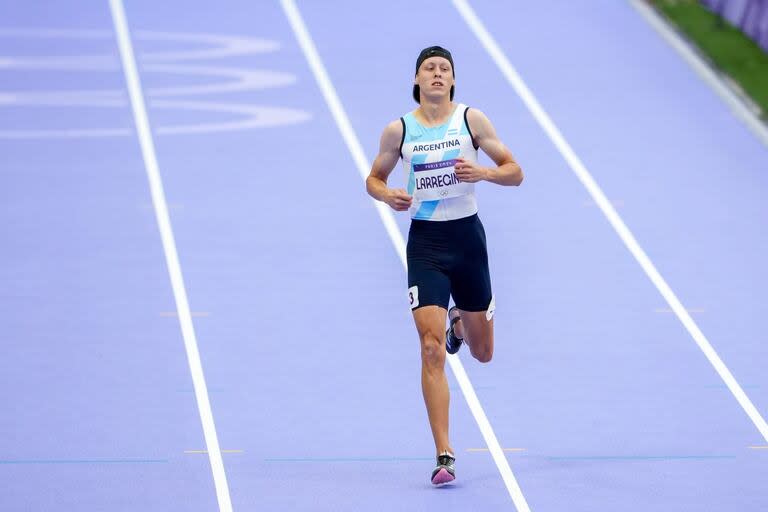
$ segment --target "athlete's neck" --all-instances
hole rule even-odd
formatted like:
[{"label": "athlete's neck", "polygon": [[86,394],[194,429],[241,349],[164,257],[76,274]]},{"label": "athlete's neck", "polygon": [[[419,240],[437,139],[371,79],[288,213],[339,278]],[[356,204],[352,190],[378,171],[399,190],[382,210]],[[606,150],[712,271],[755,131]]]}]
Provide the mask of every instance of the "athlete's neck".
[{"label": "athlete's neck", "polygon": [[455,105],[450,101],[446,101],[435,103],[425,101],[423,97],[419,108],[415,110],[415,115],[422,124],[429,126],[438,126],[448,121],[449,118],[453,112]]}]

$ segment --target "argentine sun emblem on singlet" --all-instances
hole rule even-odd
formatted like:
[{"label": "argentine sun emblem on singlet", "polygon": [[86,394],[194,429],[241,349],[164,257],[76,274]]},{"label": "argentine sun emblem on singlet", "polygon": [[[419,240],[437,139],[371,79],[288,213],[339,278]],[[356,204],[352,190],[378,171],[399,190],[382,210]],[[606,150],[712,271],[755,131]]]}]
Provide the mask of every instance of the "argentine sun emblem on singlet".
[{"label": "argentine sun emblem on singlet", "polygon": [[477,161],[477,153],[466,120],[467,107],[460,103],[455,109],[449,121],[442,125],[434,127],[426,127],[419,123],[411,112],[401,118],[404,126],[404,134],[401,152],[407,183],[407,192],[414,197],[410,211],[412,219],[440,221],[452,220],[469,216],[477,213],[477,205],[474,192],[474,184],[460,182],[455,173],[456,158],[461,157],[469,161]]}]

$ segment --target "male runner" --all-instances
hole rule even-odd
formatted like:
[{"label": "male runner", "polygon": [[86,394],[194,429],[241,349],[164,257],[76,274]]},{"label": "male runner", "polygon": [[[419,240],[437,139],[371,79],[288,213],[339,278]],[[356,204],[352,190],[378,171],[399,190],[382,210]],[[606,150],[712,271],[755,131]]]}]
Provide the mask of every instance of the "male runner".
[{"label": "male runner", "polygon": [[[379,151],[366,182],[368,194],[397,211],[409,210],[412,219],[407,246],[409,300],[421,344],[422,370],[422,389],[437,452],[437,466],[432,473],[431,482],[437,486],[454,480],[454,452],[448,439],[449,391],[444,369],[447,351],[454,355],[463,343],[467,344],[473,357],[482,363],[490,362],[493,352],[493,323],[494,301],[491,288],[484,230],[478,215],[473,183],[483,180],[502,185],[520,185],[523,179],[522,170],[508,150],[497,137],[493,126],[482,112],[453,102],[455,78],[452,56],[448,50],[437,45],[423,50],[417,57],[413,96],[420,107],[386,126],[381,138]],[[408,190],[388,188],[387,180],[399,158],[403,158]],[[481,167],[477,161],[477,148],[481,149],[497,164],[496,168]],[[450,311],[450,328],[445,330],[450,295],[456,304]]]}]

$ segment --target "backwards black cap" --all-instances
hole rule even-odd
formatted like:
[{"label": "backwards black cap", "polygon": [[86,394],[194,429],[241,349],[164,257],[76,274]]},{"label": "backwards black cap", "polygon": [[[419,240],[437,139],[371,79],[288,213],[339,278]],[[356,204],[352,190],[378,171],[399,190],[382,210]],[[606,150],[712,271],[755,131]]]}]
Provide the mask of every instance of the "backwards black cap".
[{"label": "backwards black cap", "polygon": [[[447,59],[451,63],[452,69],[454,65],[452,57],[450,52],[446,49],[439,46],[432,46],[422,50],[419,55],[417,59],[416,66],[416,73],[417,73],[423,61],[429,58],[434,57],[442,57]],[[455,71],[454,74],[455,77]]]},{"label": "backwards black cap", "polygon": [[[450,51],[440,46],[432,46],[422,50],[419,55],[416,62],[416,75],[420,67],[424,60],[433,57],[442,57],[446,59],[451,63],[452,73],[455,79],[455,72],[453,60]],[[420,89],[418,85],[414,85],[413,90],[413,97],[416,102],[420,104]],[[454,86],[452,86],[450,92],[450,100],[453,100],[454,94]]]}]

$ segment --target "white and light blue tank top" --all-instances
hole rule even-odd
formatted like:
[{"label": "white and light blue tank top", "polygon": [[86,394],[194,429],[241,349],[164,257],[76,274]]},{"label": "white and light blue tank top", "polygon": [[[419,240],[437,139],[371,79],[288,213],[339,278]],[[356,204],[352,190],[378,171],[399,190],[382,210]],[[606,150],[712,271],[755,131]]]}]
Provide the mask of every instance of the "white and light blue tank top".
[{"label": "white and light blue tank top", "polygon": [[449,120],[441,126],[426,127],[419,123],[412,111],[401,118],[404,132],[401,148],[401,154],[407,182],[407,192],[414,197],[409,211],[412,219],[436,221],[445,221],[467,217],[478,212],[473,183],[460,183],[454,172],[455,158],[462,157],[470,161],[477,161],[477,149],[474,145],[466,118],[467,105],[458,104]]}]

